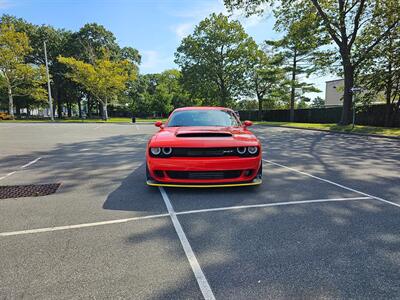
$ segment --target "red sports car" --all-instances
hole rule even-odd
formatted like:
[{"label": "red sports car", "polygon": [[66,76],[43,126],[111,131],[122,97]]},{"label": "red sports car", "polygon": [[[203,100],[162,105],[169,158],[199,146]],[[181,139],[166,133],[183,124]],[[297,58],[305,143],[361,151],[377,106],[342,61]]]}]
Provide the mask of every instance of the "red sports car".
[{"label": "red sports car", "polygon": [[260,142],[247,128],[253,124],[248,120],[242,124],[233,110],[221,107],[187,107],[174,110],[164,126],[161,121],[154,124],[161,129],[149,140],[146,152],[147,184],[153,186],[192,187],[217,187],[255,185],[261,184],[262,170],[262,152]]}]

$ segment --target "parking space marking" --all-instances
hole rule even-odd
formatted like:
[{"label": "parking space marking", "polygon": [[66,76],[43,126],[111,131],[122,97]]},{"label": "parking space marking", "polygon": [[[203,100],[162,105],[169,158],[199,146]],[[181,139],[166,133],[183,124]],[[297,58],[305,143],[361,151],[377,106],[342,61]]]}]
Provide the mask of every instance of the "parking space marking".
[{"label": "parking space marking", "polygon": [[34,160],[20,167],[22,169],[23,169],[35,163],[41,159],[43,157],[39,157]]},{"label": "parking space marking", "polygon": [[0,180],[4,179],[16,173],[18,171],[14,171],[12,172],[11,172],[7,174],[4,176],[0,177]]},{"label": "parking space marking", "polygon": [[[133,221],[150,219],[170,216],[170,213],[163,213],[165,214],[160,214],[136,217],[129,218],[87,223],[41,228],[7,232],[0,232],[0,237],[1,237],[30,234],[58,231],[91,227],[109,225],[129,222]],[[281,202],[260,204],[237,206],[232,206],[216,208],[193,210],[176,212],[174,211],[170,202],[166,202],[167,208],[172,208],[174,215],[182,215],[218,211],[235,210],[251,208],[257,208],[277,206],[294,205],[298,204],[317,203],[331,202],[350,201],[372,199],[372,197],[355,197],[353,198],[337,198],[325,199],[305,200],[285,202]],[[165,195],[162,194],[164,201],[166,201],[164,197],[170,201],[164,190]]]},{"label": "parking space marking", "polygon": [[[43,157],[39,157],[34,160],[20,167],[20,169],[23,169],[35,163],[41,159]],[[19,171],[15,171],[11,172],[1,177],[0,176],[0,180],[2,180],[18,172]]]},{"label": "parking space marking", "polygon": [[176,212],[176,215],[181,215],[198,213],[218,211],[233,210],[245,209],[252,208],[256,208],[269,207],[278,206],[293,205],[300,204],[317,203],[332,202],[349,201],[362,200],[371,199],[371,197],[355,197],[353,198],[339,198],[325,199],[305,200],[295,201],[281,202],[261,204],[248,205],[236,206],[232,206],[216,208],[204,209],[185,211],[180,212]]},{"label": "parking space marking", "polygon": [[263,159],[264,162],[268,163],[296,172],[307,176],[327,183],[334,185],[347,190],[366,196],[385,203],[390,204],[397,207],[400,207],[400,204],[395,203],[385,199],[368,194],[352,188],[343,185],[323,178],[304,172],[284,165],[268,160]]},{"label": "parking space marking", "polygon": [[155,218],[166,217],[170,214],[156,214],[158,215],[153,215],[129,218],[113,220],[98,222],[90,223],[86,223],[73,225],[59,226],[55,227],[41,228],[28,230],[5,232],[0,233],[0,237],[12,236],[19,235],[39,233],[58,231],[65,230],[83,228],[88,227],[92,227],[106,225],[124,223],[139,220],[151,219]]},{"label": "parking space marking", "polygon": [[179,238],[185,253],[196,279],[204,298],[207,300],[215,300],[215,297],[207,280],[193,251],[189,242],[177,217],[174,209],[170,201],[168,196],[163,188],[159,186],[159,189],[168,211],[177,234]]}]

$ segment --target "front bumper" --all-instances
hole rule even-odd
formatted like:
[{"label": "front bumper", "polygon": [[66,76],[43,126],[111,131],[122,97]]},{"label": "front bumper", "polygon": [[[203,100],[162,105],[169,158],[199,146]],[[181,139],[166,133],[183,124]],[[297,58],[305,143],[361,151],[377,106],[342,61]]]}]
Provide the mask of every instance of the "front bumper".
[{"label": "front bumper", "polygon": [[[178,157],[168,158],[159,158],[147,157],[147,166],[151,179],[146,183],[153,186],[167,185],[174,186],[196,187],[233,186],[256,185],[261,183],[261,179],[257,177],[261,164],[261,155],[254,157],[244,157],[192,158],[182,158]],[[178,173],[215,172],[232,173],[231,171],[239,173],[237,176],[228,178],[200,178],[192,177],[184,178],[174,177],[173,174]]]},{"label": "front bumper", "polygon": [[254,179],[250,182],[245,182],[214,184],[197,184],[169,183],[165,183],[159,182],[152,180],[147,180],[146,184],[150,186],[163,187],[173,187],[194,188],[208,188],[227,187],[231,187],[252,186],[259,185],[262,183],[262,179],[257,178],[255,179]]}]

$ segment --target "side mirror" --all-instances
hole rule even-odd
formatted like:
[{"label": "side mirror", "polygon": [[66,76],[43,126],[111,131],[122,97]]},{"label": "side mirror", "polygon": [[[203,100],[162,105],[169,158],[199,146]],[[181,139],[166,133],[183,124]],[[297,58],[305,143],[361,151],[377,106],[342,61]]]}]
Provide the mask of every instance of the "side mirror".
[{"label": "side mirror", "polygon": [[154,125],[157,127],[163,128],[162,127],[163,123],[161,121],[157,121],[157,123],[156,121]]},{"label": "side mirror", "polygon": [[245,127],[249,127],[253,125],[254,124],[250,121],[246,120],[246,122],[245,120],[243,124],[244,126]]}]

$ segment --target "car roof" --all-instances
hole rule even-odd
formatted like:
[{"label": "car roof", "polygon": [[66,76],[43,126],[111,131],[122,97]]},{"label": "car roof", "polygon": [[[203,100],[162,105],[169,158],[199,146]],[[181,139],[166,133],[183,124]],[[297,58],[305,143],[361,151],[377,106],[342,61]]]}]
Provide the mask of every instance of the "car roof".
[{"label": "car roof", "polygon": [[217,107],[203,106],[199,106],[197,107],[184,107],[175,109],[174,111],[178,111],[193,110],[227,110],[231,111],[233,110],[228,108],[222,107]]}]

